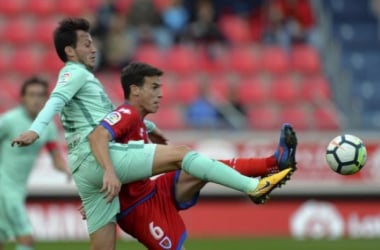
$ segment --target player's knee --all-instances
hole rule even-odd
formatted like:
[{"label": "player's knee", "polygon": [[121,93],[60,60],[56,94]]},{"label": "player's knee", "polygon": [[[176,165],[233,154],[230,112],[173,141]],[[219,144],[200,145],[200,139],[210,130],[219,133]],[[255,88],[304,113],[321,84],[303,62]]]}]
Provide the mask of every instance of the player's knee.
[{"label": "player's knee", "polygon": [[189,146],[185,145],[181,145],[177,146],[174,146],[177,148],[175,149],[177,153],[181,156],[180,158],[182,159],[187,153],[191,151],[191,148]]},{"label": "player's knee", "polygon": [[18,245],[24,245],[22,246],[32,247],[34,244],[34,240],[32,236],[28,235],[24,236],[22,236],[17,238],[16,240]]}]

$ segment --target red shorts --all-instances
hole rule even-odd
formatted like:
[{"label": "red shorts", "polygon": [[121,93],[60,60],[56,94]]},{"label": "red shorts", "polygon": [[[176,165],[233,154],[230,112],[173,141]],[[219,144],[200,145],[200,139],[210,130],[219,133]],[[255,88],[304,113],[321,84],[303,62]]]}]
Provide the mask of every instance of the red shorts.
[{"label": "red shorts", "polygon": [[178,203],[175,198],[175,184],[179,178],[180,171],[166,173],[154,180],[155,184],[155,188],[151,193],[144,197],[138,202],[123,211],[117,216],[118,224],[122,230],[134,237],[150,250],[167,249],[181,249],[187,236],[185,225],[178,211],[186,209],[194,205],[197,202],[198,194],[190,201],[185,203]]}]

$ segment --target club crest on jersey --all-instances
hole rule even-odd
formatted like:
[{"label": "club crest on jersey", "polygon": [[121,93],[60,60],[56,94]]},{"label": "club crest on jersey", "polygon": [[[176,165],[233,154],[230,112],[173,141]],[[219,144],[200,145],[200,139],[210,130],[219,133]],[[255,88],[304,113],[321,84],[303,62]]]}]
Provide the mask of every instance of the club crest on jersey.
[{"label": "club crest on jersey", "polygon": [[171,249],[172,245],[172,243],[170,239],[166,236],[159,242],[159,245],[164,249]]},{"label": "club crest on jersey", "polygon": [[70,72],[67,72],[63,73],[60,77],[59,82],[58,80],[58,84],[65,84],[69,81],[71,77],[71,73]]},{"label": "club crest on jersey", "polygon": [[113,112],[108,114],[104,119],[108,124],[113,125],[120,121],[121,119],[121,114],[119,112],[115,111]]}]

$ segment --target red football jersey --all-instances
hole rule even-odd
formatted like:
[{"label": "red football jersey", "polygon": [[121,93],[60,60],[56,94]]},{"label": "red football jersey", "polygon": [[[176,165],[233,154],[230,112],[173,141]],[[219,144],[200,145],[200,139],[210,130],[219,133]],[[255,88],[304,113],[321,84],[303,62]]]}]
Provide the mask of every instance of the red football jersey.
[{"label": "red football jersey", "polygon": [[[125,103],[117,108],[106,116],[100,124],[109,131],[112,136],[112,139],[120,143],[127,143],[131,140],[144,140],[145,144],[149,142],[148,139],[147,130],[143,120],[135,108],[127,103]],[[130,207],[140,200],[154,191],[154,184],[150,179],[146,179],[123,185],[119,194],[120,208],[122,211]]]}]

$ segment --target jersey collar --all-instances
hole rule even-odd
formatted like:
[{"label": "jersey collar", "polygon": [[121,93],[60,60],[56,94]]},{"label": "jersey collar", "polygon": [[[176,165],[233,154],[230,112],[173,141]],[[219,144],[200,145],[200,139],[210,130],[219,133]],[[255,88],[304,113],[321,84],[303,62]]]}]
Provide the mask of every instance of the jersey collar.
[{"label": "jersey collar", "polygon": [[85,65],[81,63],[78,62],[68,61],[67,60],[66,65],[75,65],[80,67],[84,69],[87,69]]}]

